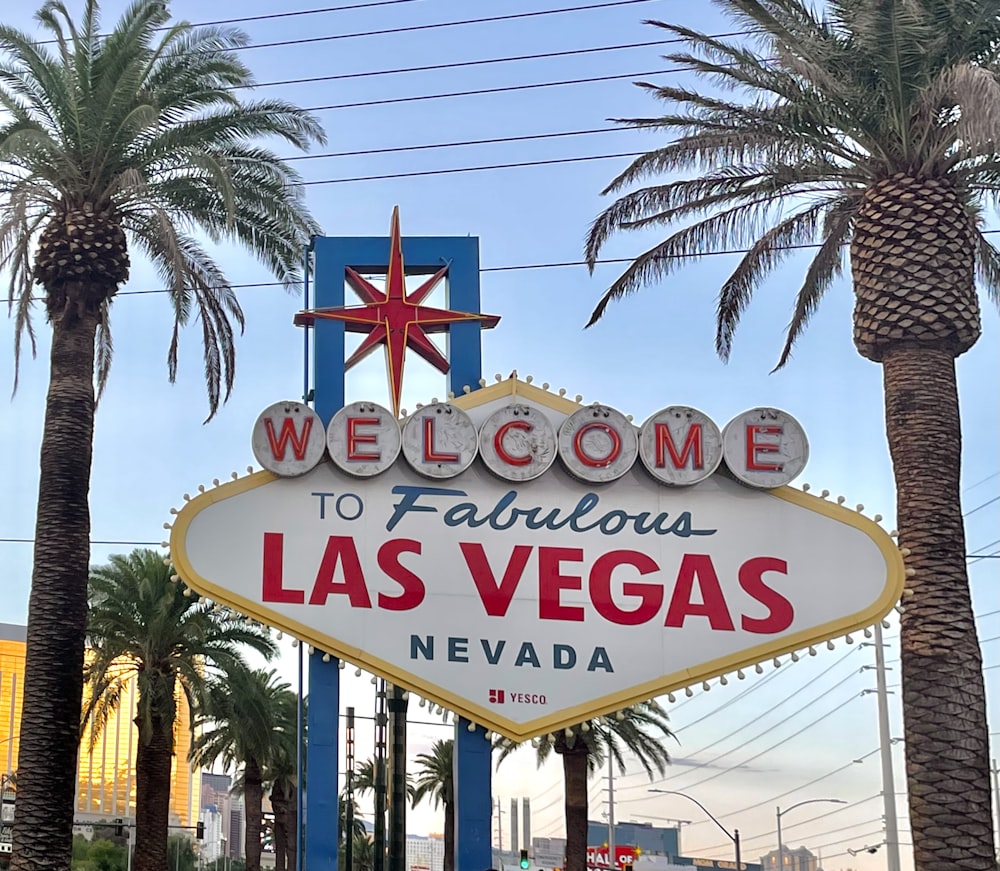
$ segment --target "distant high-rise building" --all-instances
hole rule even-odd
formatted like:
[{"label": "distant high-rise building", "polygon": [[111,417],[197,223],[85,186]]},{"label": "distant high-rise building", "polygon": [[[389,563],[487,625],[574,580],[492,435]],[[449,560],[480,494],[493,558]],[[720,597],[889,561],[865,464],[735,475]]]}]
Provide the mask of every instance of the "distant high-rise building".
[{"label": "distant high-rise building", "polygon": [[778,851],[774,850],[761,858],[761,864],[763,871],[799,871],[820,871],[818,857],[805,847],[792,848],[785,846],[783,850],[783,864],[779,867],[778,858]]},{"label": "distant high-rise building", "polygon": [[241,858],[244,835],[241,799],[231,794],[232,779],[230,775],[201,772],[201,794],[203,810],[214,809],[219,814],[221,821],[221,836],[224,842],[223,855],[233,858]]},{"label": "distant high-rise building", "polygon": [[[89,722],[85,726],[79,753],[75,813],[80,820],[133,818],[135,811],[135,763],[138,734],[135,724],[137,693],[134,673],[125,679],[120,709],[112,713],[93,747]],[[0,623],[0,763],[8,773],[16,772],[19,739],[25,658],[26,627]],[[193,826],[198,818],[200,807],[200,776],[187,760],[191,744],[190,713],[184,694],[177,692],[178,723],[175,732],[175,753],[172,761],[170,807],[171,821],[174,825]]]},{"label": "distant high-rise building", "polygon": [[441,835],[432,834],[427,837],[408,835],[406,841],[406,871],[442,871],[444,859],[444,843]]}]

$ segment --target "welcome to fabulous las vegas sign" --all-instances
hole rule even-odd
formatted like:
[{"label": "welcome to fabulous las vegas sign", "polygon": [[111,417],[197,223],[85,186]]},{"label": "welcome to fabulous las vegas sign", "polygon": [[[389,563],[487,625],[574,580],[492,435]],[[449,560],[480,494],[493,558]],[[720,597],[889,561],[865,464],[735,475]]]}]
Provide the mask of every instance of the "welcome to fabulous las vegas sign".
[{"label": "welcome to fabulous las vegas sign", "polygon": [[720,429],[707,415],[687,406],[668,406],[638,427],[612,406],[584,406],[513,377],[448,401],[425,406],[403,420],[374,403],[353,403],[336,414],[327,426],[301,402],[276,403],[260,414],[251,439],[263,470],[206,491],[185,504],[171,529],[171,555],[180,575],[193,589],[420,694],[514,740],[526,739],[870,625],[884,616],[900,598],[904,574],[901,556],[887,533],[860,513],[786,486],[806,465],[807,436],[793,417],[777,409],[751,408]]}]

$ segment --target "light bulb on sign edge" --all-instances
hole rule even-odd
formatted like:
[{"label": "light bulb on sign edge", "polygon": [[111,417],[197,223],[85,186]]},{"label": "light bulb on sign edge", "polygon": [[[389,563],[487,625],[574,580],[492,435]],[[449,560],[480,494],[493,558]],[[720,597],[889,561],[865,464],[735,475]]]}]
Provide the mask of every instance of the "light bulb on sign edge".
[{"label": "light bulb on sign edge", "polygon": [[759,675],[763,673],[763,668],[760,663],[756,663],[754,667],[755,672]]},{"label": "light bulb on sign edge", "polygon": [[687,698],[688,697],[689,698],[693,696],[693,692],[691,688],[688,686],[687,688],[686,686],[684,691]]}]

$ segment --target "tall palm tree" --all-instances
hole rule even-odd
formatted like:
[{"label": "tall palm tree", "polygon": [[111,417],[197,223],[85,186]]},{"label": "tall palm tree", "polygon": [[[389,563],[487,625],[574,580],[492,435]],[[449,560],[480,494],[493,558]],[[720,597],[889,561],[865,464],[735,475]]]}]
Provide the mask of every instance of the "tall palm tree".
[{"label": "tall palm tree", "polygon": [[247,646],[268,657],[275,649],[264,631],[245,619],[207,605],[171,579],[173,570],[156,551],[138,548],[128,555],[113,555],[106,565],[94,567],[90,575],[90,610],[87,639],[93,652],[84,672],[89,694],[83,720],[92,722],[91,741],[95,743],[112,713],[118,710],[128,683],[134,678],[137,689],[136,818],[135,871],[162,871],[167,855],[171,764],[174,753],[175,728],[186,726],[177,722],[177,694],[182,692],[192,712],[205,702],[207,675],[240,670],[242,663],[241,647]]},{"label": "tall palm tree", "polygon": [[210,682],[195,725],[200,730],[192,750],[192,759],[201,767],[208,767],[219,761],[227,768],[234,765],[243,766],[238,779],[243,791],[246,815],[245,842],[246,871],[260,871],[263,786],[267,769],[287,743],[290,729],[294,740],[295,719],[287,717],[289,685],[278,679],[274,670],[243,668],[232,669],[224,676]]},{"label": "tall palm tree", "polygon": [[822,298],[843,270],[843,250],[848,247],[854,293],[854,342],[860,354],[882,365],[888,443],[896,481],[898,538],[912,575],[902,623],[902,677],[909,805],[916,868],[994,868],[987,728],[981,654],[970,602],[960,495],[960,425],[955,362],[981,335],[976,276],[995,302],[1000,288],[1000,253],[982,233],[982,208],[997,203],[1000,181],[997,119],[1000,114],[1000,2],[996,0],[829,0],[820,14],[802,0],[716,0],[751,39],[742,43],[659,22],[649,22],[690,47],[666,57],[713,83],[712,95],[683,87],[641,85],[672,108],[659,117],[620,119],[629,126],[665,132],[671,141],[637,159],[604,191],[620,193],[642,179],[668,172],[677,178],[626,192],[593,221],[585,249],[592,267],[608,237],[619,230],[667,228],[669,234],[635,259],[605,293],[590,321],[598,320],[609,302],[662,279],[687,259],[738,246],[748,249],[719,293],[716,349],[727,360],[741,313],[773,267],[797,247],[818,243],[798,293],[778,367],[783,365]]},{"label": "tall palm tree", "polygon": [[410,801],[414,807],[427,796],[435,809],[441,804],[444,811],[444,871],[455,871],[455,799],[454,776],[454,739],[435,740],[429,753],[417,755],[414,787]]},{"label": "tall palm tree", "polygon": [[275,720],[270,757],[264,772],[264,779],[269,785],[270,793],[269,797],[274,815],[275,871],[284,871],[295,868],[297,848],[297,802],[298,768],[297,750],[299,737],[297,728],[298,716],[298,694],[291,690],[280,693],[276,701]]},{"label": "tall palm tree", "polygon": [[305,207],[298,175],[264,143],[277,139],[299,149],[324,139],[315,118],[287,102],[245,98],[254,79],[236,51],[247,44],[245,33],[229,27],[194,27],[172,21],[165,0],[133,0],[113,27],[103,28],[96,0],[87,0],[76,23],[60,0],[49,0],[36,15],[41,35],[0,25],[0,268],[9,275],[18,353],[26,336],[34,352],[33,287],[40,284],[43,315],[51,328],[50,380],[42,439],[20,751],[21,782],[13,870],[66,867],[71,853],[74,779],[81,699],[90,530],[89,491],[96,398],[106,382],[112,357],[110,314],[117,291],[126,282],[133,248],[152,260],[165,283],[174,329],[168,353],[168,377],[175,377],[180,329],[194,319],[201,323],[210,418],[229,394],[234,376],[234,325],[243,328],[243,313],[224,272],[198,238],[235,242],[254,254],[281,282],[294,285],[305,242],[319,230]]},{"label": "tall palm tree", "polygon": [[[581,723],[552,734],[541,736],[532,742],[536,749],[537,764],[541,768],[553,751],[562,758],[564,778],[564,802],[566,841],[566,871],[586,871],[588,817],[588,779],[605,765],[610,755],[623,775],[626,771],[627,753],[636,758],[651,779],[654,771],[663,775],[670,760],[662,739],[672,737],[666,713],[655,700],[649,700],[613,714]],[[500,738],[498,764],[522,745]]]}]

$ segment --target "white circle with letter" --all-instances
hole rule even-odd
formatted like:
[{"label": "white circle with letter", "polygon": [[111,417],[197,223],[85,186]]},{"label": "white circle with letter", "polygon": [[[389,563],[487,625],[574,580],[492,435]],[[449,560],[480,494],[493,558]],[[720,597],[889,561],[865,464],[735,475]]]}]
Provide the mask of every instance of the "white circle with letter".
[{"label": "white circle with letter", "polygon": [[557,442],[554,428],[544,413],[539,409],[519,404],[511,404],[499,409],[489,416],[481,426],[479,438],[479,451],[484,463],[493,473],[506,480],[517,482],[532,480],[543,474],[553,463],[557,454]]},{"label": "white circle with letter", "polygon": [[650,474],[659,481],[672,486],[689,486],[706,479],[715,472],[722,460],[722,434],[717,425],[703,412],[689,406],[670,406],[651,415],[640,428],[639,452],[642,463]]},{"label": "white circle with letter", "polygon": [[401,450],[401,435],[398,423],[389,410],[373,402],[354,402],[339,410],[333,417],[327,429],[327,449],[335,465],[344,472],[357,477],[370,477],[380,474],[393,465]]},{"label": "white circle with letter", "polygon": [[597,483],[605,483],[616,480],[623,475],[634,465],[638,450],[635,428],[621,412],[607,406],[595,404],[576,411],[561,424],[558,438],[559,454],[569,472],[582,481]]},{"label": "white circle with letter", "polygon": [[320,462],[326,450],[326,434],[321,420],[314,410],[299,401],[277,402],[268,407],[258,416],[252,431],[252,449],[255,457],[263,468],[282,477],[297,477],[310,471]]},{"label": "white circle with letter", "polygon": [[742,413],[729,422],[723,430],[723,451],[727,466],[737,479],[750,486],[763,489],[772,489],[788,484],[804,469],[808,459],[808,441],[804,430],[795,418],[780,409],[759,407]]},{"label": "white circle with letter", "polygon": [[456,406],[446,403],[435,403],[419,409],[408,418],[402,429],[402,454],[415,471],[429,478],[442,479],[458,475],[470,466],[478,452],[478,434],[475,426],[468,414]]}]

